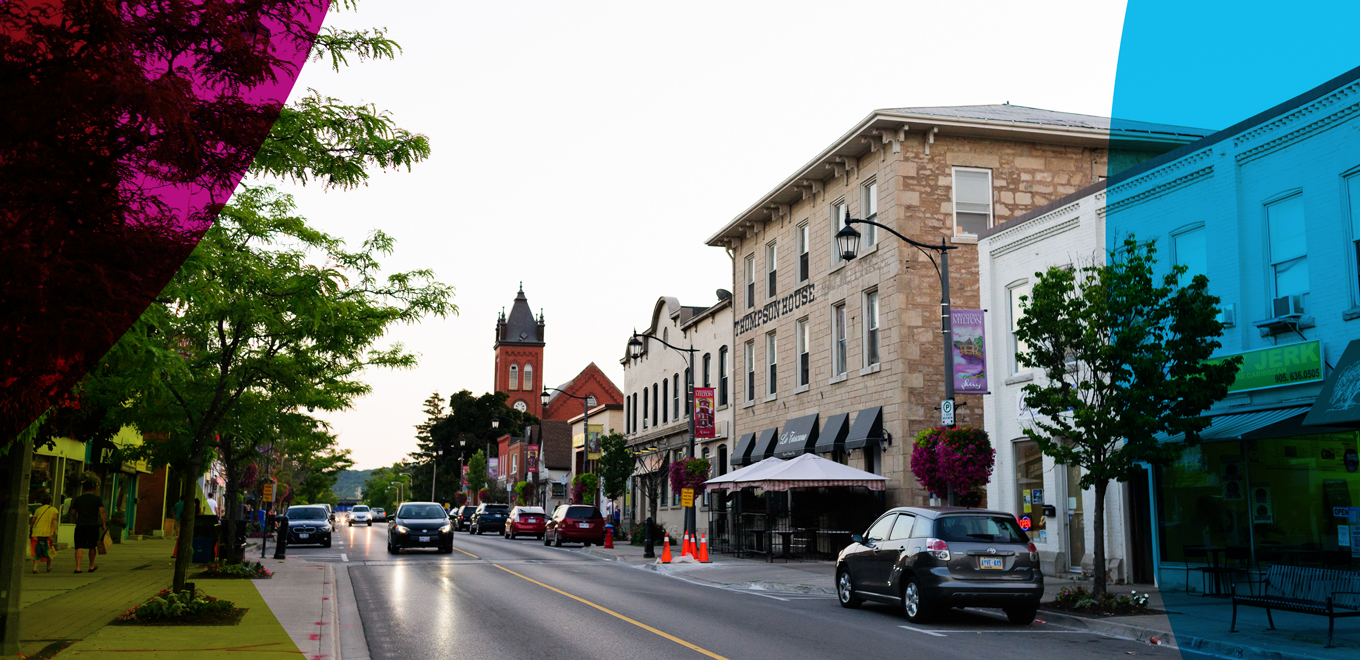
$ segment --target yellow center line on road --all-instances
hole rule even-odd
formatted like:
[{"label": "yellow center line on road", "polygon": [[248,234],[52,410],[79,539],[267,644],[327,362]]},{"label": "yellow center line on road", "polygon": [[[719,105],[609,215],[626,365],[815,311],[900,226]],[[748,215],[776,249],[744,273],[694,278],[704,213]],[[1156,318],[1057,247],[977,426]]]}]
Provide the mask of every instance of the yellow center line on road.
[{"label": "yellow center line on road", "polygon": [[494,563],[493,566],[537,585],[595,608],[605,613],[629,623],[716,660],[728,660],[723,656],[719,655],[684,640],[589,601],[518,573]]},{"label": "yellow center line on road", "polygon": [[481,559],[477,555],[473,555],[473,554],[456,547],[452,548],[457,551],[467,555],[475,559]]}]

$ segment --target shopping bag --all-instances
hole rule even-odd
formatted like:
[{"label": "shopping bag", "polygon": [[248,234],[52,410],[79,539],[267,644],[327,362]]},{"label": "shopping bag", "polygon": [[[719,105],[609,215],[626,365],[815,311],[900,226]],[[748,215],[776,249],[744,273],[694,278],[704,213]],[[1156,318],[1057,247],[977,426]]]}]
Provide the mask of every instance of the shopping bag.
[{"label": "shopping bag", "polygon": [[99,540],[97,546],[97,551],[99,555],[107,554],[112,543],[111,537],[108,531],[104,530]]}]

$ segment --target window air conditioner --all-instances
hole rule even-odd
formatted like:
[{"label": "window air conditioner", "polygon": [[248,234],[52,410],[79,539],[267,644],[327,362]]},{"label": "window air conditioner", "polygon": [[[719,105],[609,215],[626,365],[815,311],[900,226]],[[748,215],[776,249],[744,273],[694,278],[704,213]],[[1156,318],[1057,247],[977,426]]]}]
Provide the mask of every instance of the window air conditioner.
[{"label": "window air conditioner", "polygon": [[728,428],[729,422],[725,420],[721,421],[718,421],[715,428],[715,438],[728,438]]},{"label": "window air conditioner", "polygon": [[1273,315],[1277,318],[1302,316],[1304,312],[1302,299],[1302,295],[1290,295],[1274,299],[1272,304],[1273,310]]},{"label": "window air conditioner", "polygon": [[1226,303],[1220,308],[1217,319],[1224,327],[1235,327],[1235,304],[1231,303]]}]

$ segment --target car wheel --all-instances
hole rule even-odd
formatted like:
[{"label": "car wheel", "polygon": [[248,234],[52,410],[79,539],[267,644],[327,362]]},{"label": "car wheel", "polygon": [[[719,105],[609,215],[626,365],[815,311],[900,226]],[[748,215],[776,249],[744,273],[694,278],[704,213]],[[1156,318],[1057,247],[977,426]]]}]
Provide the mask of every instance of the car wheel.
[{"label": "car wheel", "polygon": [[369,527],[373,526],[372,525],[372,522],[368,522],[367,525]]},{"label": "car wheel", "polygon": [[549,546],[551,545],[551,541],[544,536],[540,536],[540,537],[543,541],[544,546]]},{"label": "car wheel", "polygon": [[1004,611],[1011,623],[1017,625],[1030,625],[1034,620],[1037,613],[1037,607],[1026,605],[1008,608],[1004,608]]},{"label": "car wheel", "polygon": [[453,548],[450,544],[450,546],[442,547],[440,549],[440,554],[450,554],[453,552]]},{"label": "car wheel", "polygon": [[515,540],[517,536],[513,529],[511,530],[508,535],[509,539],[514,540]]},{"label": "car wheel", "polygon": [[902,603],[903,611],[910,622],[917,623],[924,623],[930,620],[932,614],[931,605],[927,600],[916,577],[909,577],[902,590]]},{"label": "car wheel", "polygon": [[583,541],[582,544],[582,548],[586,548],[590,547],[591,543],[590,541]]},{"label": "car wheel", "polygon": [[562,540],[560,536],[555,536],[553,540],[554,542],[554,547],[561,547],[562,543]]},{"label": "car wheel", "polygon": [[538,536],[537,534],[537,539],[542,540],[546,539],[544,534],[539,534]]},{"label": "car wheel", "polygon": [[332,545],[332,540],[328,537],[324,543],[323,543],[321,547],[326,548],[330,548]]},{"label": "car wheel", "polygon": [[837,573],[836,586],[838,599],[842,607],[852,609],[856,609],[863,605],[864,600],[854,595],[853,585],[851,577],[848,571],[843,569]]},{"label": "car wheel", "polygon": [[398,554],[398,550],[390,542],[387,546],[387,550],[389,554]]}]

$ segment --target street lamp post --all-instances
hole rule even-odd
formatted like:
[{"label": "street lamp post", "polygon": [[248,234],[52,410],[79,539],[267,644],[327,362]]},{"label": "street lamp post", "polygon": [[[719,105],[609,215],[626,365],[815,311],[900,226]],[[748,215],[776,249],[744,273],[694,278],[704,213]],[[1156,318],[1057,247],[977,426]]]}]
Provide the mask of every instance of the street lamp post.
[{"label": "street lamp post", "polygon": [[[686,377],[688,420],[687,428],[688,432],[688,440],[687,449],[689,459],[696,458],[695,439],[695,415],[696,407],[694,399],[694,355],[697,351],[692,345],[688,348],[681,348],[670,344],[664,340],[651,334],[640,334],[635,331],[628,344],[630,351],[630,358],[634,360],[640,359],[645,347],[642,338],[654,340],[671,349],[683,354],[687,363]],[[686,508],[685,517],[685,530],[693,538],[697,531],[696,513],[692,504]]]},{"label": "street lamp post", "polygon": [[[589,457],[590,449],[589,414],[591,408],[597,406],[597,400],[593,395],[589,395],[582,397],[574,395],[562,390],[545,386],[541,394],[541,402],[544,409],[547,407],[552,396],[549,392],[554,391],[571,398],[577,399],[583,401],[583,437],[587,456],[586,460],[590,461]],[[540,455],[543,449],[540,446]]]},{"label": "street lamp post", "polygon": [[[848,261],[855,259],[859,248],[860,234],[852,225],[863,224],[879,227],[920,250],[928,257],[936,268],[941,284],[941,320],[944,343],[945,397],[941,405],[942,425],[953,426],[954,398],[955,398],[952,329],[948,259],[949,250],[957,249],[957,246],[948,245],[942,237],[940,245],[924,244],[906,237],[886,225],[867,220],[850,218],[847,210],[844,227],[835,236],[836,243],[843,260]],[[938,252],[940,259],[938,264],[927,250]]]}]

